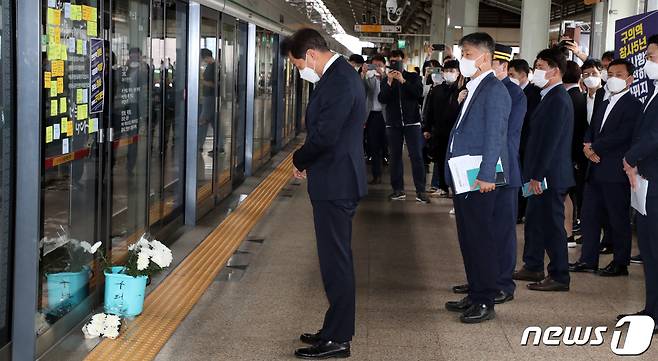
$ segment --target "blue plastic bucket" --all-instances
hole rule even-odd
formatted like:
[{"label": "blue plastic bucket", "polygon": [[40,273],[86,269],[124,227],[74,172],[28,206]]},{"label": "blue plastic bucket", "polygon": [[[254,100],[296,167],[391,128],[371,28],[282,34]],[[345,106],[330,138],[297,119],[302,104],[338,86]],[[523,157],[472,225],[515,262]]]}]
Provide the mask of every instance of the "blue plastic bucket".
[{"label": "blue plastic bucket", "polygon": [[46,274],[48,306],[48,313],[52,314],[61,315],[68,313],[72,309],[83,301],[88,296],[89,290],[90,267],[84,265],[82,270],[78,272],[63,272]]},{"label": "blue plastic bucket", "polygon": [[105,271],[105,284],[104,307],[105,313],[119,315],[125,317],[133,317],[142,313],[147,280],[147,276],[132,277],[125,274],[119,273],[124,270],[124,267],[117,266]]}]

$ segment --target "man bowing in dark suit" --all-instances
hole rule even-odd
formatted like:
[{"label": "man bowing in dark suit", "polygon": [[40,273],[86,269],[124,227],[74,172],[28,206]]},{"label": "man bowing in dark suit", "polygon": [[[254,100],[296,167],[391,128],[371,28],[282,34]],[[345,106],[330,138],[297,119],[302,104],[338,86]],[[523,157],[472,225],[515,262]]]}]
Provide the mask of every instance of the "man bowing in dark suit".
[{"label": "man bowing in dark suit", "polygon": [[[514,279],[520,280],[537,281],[527,286],[530,290],[547,291],[568,291],[570,282],[568,266],[568,254],[564,224],[564,202],[568,189],[575,184],[571,158],[571,151],[573,131],[573,106],[568,94],[562,85],[562,76],[566,68],[566,60],[563,54],[556,48],[542,50],[537,56],[535,75],[532,82],[542,88],[541,94],[542,99],[530,120],[528,141],[523,166],[523,179],[527,182],[534,195],[528,198],[524,236],[525,240],[523,256],[524,265],[522,269],[514,273]],[[549,255],[548,276],[544,278],[544,251]],[[548,189],[542,192],[542,181],[547,180]]]},{"label": "man bowing in dark suit", "polygon": [[[468,295],[461,300],[447,302],[445,306],[447,310],[461,313],[460,320],[464,323],[478,323],[495,318],[494,300],[498,292],[497,278],[499,273],[498,251],[500,238],[495,237],[495,232],[497,188],[496,189],[497,175],[496,166],[500,158],[505,177],[509,168],[507,138],[508,120],[511,109],[511,99],[504,85],[496,77],[492,67],[492,60],[495,43],[488,33],[474,33],[464,36],[460,41],[463,57],[460,63],[460,72],[465,76],[471,78],[470,82],[466,85],[468,92],[450,136],[447,152],[447,160],[464,155],[482,156],[474,187],[474,191],[458,194],[453,197],[459,240],[468,284]],[[446,179],[456,188],[448,167],[446,167]]]},{"label": "man bowing in dark suit", "polygon": [[315,29],[301,29],[282,42],[281,50],[300,71],[300,77],[316,84],[307,106],[306,115],[307,136],[304,145],[293,154],[294,176],[299,179],[308,177],[308,191],[312,204],[321,274],[329,304],[322,328],[316,333],[301,334],[300,340],[313,346],[297,349],[294,354],[299,358],[314,359],[324,359],[332,357],[349,357],[350,345],[355,328],[355,281],[351,245],[352,220],[359,200],[366,194],[367,184],[363,148],[363,122],[366,117],[366,105],[365,90],[359,76],[344,58],[330,51],[325,40]]}]

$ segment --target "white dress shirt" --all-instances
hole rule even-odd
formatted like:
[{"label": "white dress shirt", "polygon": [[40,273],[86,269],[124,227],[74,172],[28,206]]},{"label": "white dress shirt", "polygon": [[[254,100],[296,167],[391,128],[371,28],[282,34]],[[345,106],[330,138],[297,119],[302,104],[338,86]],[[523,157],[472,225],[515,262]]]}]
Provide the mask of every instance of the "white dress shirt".
[{"label": "white dress shirt", "polygon": [[524,90],[527,86],[529,83],[529,81],[527,81],[522,84],[520,84],[521,89]]},{"label": "white dress shirt", "polygon": [[[457,129],[462,121],[463,117],[467,110],[469,104],[477,88],[485,77],[495,72],[492,69],[481,74],[477,77],[469,81],[466,85],[468,92],[466,99],[464,101],[457,123],[455,129]],[[452,151],[454,140],[454,135],[450,145],[450,151]]]},{"label": "white dress shirt", "polygon": [[591,123],[591,119],[593,115],[593,110],[595,102],[596,95],[596,91],[593,96],[590,96],[588,91],[586,94],[587,110],[587,120],[589,125]]},{"label": "white dress shirt", "polygon": [[564,84],[561,81],[553,85],[543,89],[540,92],[541,98],[543,99],[546,94],[551,90],[557,86]]},{"label": "white dress shirt", "polygon": [[601,132],[607,119],[610,113],[619,99],[625,95],[629,91],[628,89],[618,93],[610,96],[609,101],[609,103],[606,108],[602,122],[600,129]]},{"label": "white dress shirt", "polygon": [[341,55],[337,54],[334,54],[325,65],[323,69],[322,75],[324,75],[329,68]]}]

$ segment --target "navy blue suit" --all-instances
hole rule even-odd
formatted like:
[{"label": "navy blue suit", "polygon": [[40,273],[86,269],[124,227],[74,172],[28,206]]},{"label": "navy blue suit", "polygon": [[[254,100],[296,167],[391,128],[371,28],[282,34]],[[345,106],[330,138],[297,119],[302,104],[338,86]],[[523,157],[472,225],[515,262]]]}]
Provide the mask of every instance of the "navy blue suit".
[{"label": "navy blue suit", "polygon": [[630,205],[630,185],[623,169],[623,157],[630,147],[635,124],[642,112],[642,104],[629,91],[619,99],[610,112],[602,128],[604,115],[609,104],[609,100],[604,101],[593,114],[590,126],[585,134],[584,141],[592,144],[592,149],[601,159],[599,163],[589,162],[584,195],[582,217],[583,246],[580,261],[594,267],[598,267],[601,228],[606,227],[606,234],[613,243],[614,257],[614,262],[619,265],[626,265],[630,264],[631,240],[632,236],[629,211]]},{"label": "navy blue suit", "polygon": [[[482,181],[493,183],[496,181],[496,163],[501,157],[504,172],[508,173],[508,153],[507,140],[508,120],[511,109],[511,101],[507,88],[491,73],[484,77],[474,92],[466,109],[462,107],[458,120],[452,130],[448,144],[447,159],[463,155],[481,155],[483,158],[477,178]],[[499,247],[494,236],[495,203],[498,190],[487,193],[469,192],[457,195],[453,198],[457,225],[458,236],[469,287],[469,297],[474,304],[485,304],[492,307],[494,298],[498,292],[497,279],[499,271],[498,252]],[[455,187],[448,167],[446,165],[446,178]],[[464,116],[459,120],[462,112]]]},{"label": "navy blue suit", "polygon": [[527,109],[527,99],[522,89],[507,77],[501,81],[506,87],[511,99],[511,110],[508,121],[507,136],[508,165],[507,186],[498,189],[495,205],[494,236],[499,247],[499,275],[497,283],[499,289],[509,294],[513,294],[516,287],[512,277],[516,264],[516,251],[517,247],[516,226],[519,189],[522,185],[519,154],[521,135],[524,119]]},{"label": "navy blue suit", "polygon": [[535,195],[528,198],[524,235],[525,241],[523,258],[525,269],[534,272],[544,272],[544,250],[549,255],[548,275],[554,280],[568,285],[570,281],[568,267],[568,254],[564,221],[564,201],[568,189],[575,185],[571,154],[574,125],[574,115],[572,101],[563,85],[559,84],[553,87],[542,99],[532,116],[528,128],[528,139],[525,150],[523,166],[523,178],[525,183],[531,180],[541,181],[546,177],[549,188],[540,195]]},{"label": "navy blue suit", "polygon": [[[658,243],[655,237],[658,232],[658,123],[658,95],[644,108],[644,112],[638,121],[634,130],[632,146],[625,156],[626,161],[632,166],[637,166],[640,175],[649,181],[649,185],[646,205],[647,215],[645,216],[638,213],[636,219],[638,239],[638,243],[642,257],[645,276],[646,300],[645,309],[654,319],[658,321]],[[649,101],[651,94],[646,99]]]},{"label": "navy blue suit", "polygon": [[355,312],[355,282],[351,246],[352,221],[359,199],[365,195],[367,187],[366,172],[362,142],[363,136],[363,122],[366,116],[365,90],[359,76],[343,57],[339,57],[327,70],[316,85],[307,106],[306,117],[307,136],[304,145],[293,154],[293,163],[297,169],[307,171],[309,196],[312,202],[320,268],[329,306],[320,335],[321,339],[339,342],[349,342],[354,334]]}]

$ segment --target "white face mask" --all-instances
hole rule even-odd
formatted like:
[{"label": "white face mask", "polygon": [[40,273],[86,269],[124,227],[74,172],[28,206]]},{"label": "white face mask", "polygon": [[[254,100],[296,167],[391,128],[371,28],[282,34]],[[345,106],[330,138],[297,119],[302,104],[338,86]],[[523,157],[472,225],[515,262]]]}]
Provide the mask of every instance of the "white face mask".
[{"label": "white face mask", "polygon": [[539,88],[543,88],[547,85],[549,81],[546,77],[546,71],[539,69],[535,69],[534,74],[532,81],[532,83],[539,87]]},{"label": "white face mask", "polygon": [[520,82],[519,80],[515,78],[509,77],[510,81],[518,86],[520,86]]},{"label": "white face mask", "polygon": [[603,70],[601,74],[601,79],[606,82],[607,82],[608,78],[608,76],[607,69],[603,69]]},{"label": "white face mask", "polygon": [[444,79],[449,83],[453,83],[457,80],[458,76],[458,74],[453,72],[445,72],[443,75]]},{"label": "white face mask", "polygon": [[583,81],[586,86],[587,87],[591,89],[599,87],[601,83],[601,77],[595,76],[590,76],[586,78]]},{"label": "white face mask", "polygon": [[440,83],[444,80],[443,79],[441,75],[442,74],[436,73],[432,73],[431,76],[432,81],[435,85]]},{"label": "white face mask", "polygon": [[301,70],[300,71],[300,76],[301,78],[314,84],[316,83],[320,80],[320,76],[318,75],[314,69],[314,65],[313,67],[309,67],[308,62],[308,53],[305,58],[306,67]]},{"label": "white face mask", "polygon": [[474,75],[478,70],[478,69],[475,64],[478,59],[484,55],[484,54],[479,55],[476,59],[471,60],[464,57],[460,60],[460,71],[464,76],[465,77],[470,77]]},{"label": "white face mask", "polygon": [[626,80],[615,77],[608,78],[606,85],[608,89],[612,94],[616,94],[622,91],[626,88]]},{"label": "white face mask", "polygon": [[643,68],[645,73],[649,79],[656,80],[658,80],[658,63],[654,62],[650,60],[647,60]]},{"label": "white face mask", "polygon": [[531,70],[528,74],[528,82],[532,82],[532,81],[534,77],[534,72],[532,71]]}]

